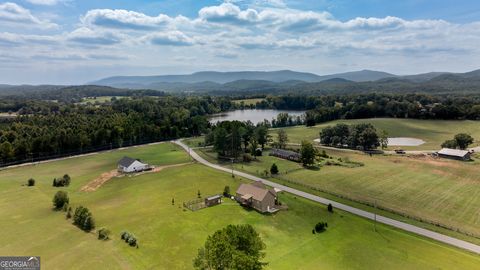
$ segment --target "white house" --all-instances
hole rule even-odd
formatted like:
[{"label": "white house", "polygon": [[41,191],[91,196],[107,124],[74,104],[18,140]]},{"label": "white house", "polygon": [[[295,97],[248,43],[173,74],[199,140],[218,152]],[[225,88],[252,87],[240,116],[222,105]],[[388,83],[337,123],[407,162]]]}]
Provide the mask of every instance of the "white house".
[{"label": "white house", "polygon": [[140,162],[139,160],[124,156],[118,163],[118,171],[121,172],[125,173],[138,172],[144,171],[150,169],[150,165]]}]

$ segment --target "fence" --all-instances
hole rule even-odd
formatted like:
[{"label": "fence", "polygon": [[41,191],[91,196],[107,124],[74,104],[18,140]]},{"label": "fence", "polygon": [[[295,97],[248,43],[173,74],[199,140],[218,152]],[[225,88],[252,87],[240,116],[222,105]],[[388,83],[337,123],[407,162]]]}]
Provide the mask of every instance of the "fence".
[{"label": "fence", "polygon": [[214,195],[210,195],[203,198],[200,198],[188,201],[187,202],[183,202],[183,206],[188,209],[192,211],[195,211],[203,209],[208,207],[205,203],[205,198],[207,198],[212,197],[220,194],[216,194]]}]

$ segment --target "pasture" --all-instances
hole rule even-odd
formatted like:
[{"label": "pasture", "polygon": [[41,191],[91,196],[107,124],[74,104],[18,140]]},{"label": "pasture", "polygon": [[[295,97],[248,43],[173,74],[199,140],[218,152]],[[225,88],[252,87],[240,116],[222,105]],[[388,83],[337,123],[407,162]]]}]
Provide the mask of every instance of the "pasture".
[{"label": "pasture", "polygon": [[[94,192],[80,192],[81,187],[104,172],[111,170],[122,156],[127,155],[155,165],[175,164],[189,162],[189,156],[170,142],[107,152],[35,165],[24,166],[0,171],[0,228],[2,235],[1,255],[38,255],[42,257],[42,268],[50,269],[192,269],[192,260],[208,235],[229,224],[249,223],[255,227],[267,245],[265,261],[270,262],[267,269],[480,269],[480,257],[469,253],[382,225],[377,226],[378,232],[374,231],[372,222],[340,211],[330,214],[324,206],[286,194],[280,194],[280,200],[289,206],[289,210],[268,216],[244,209],[228,199],[221,205],[195,212],[184,210],[181,206],[182,202],[196,198],[198,190],[203,196],[221,192],[224,186],[229,185],[233,191],[243,180],[197,164],[169,168],[158,172],[129,177],[114,178]],[[63,212],[51,211],[51,200],[54,193],[60,189],[68,191],[72,207],[83,205],[91,210],[96,220],[97,228],[106,227],[112,231],[111,241],[99,241],[94,233],[84,233],[66,220]],[[139,248],[132,248],[118,238],[123,229],[134,233],[139,241]],[[51,187],[52,179],[67,173],[72,177],[72,184],[66,188]],[[311,231],[317,221],[328,221],[328,231],[314,236]],[[32,187],[22,186],[30,176],[36,178],[36,185]],[[175,198],[175,206],[170,202]]]},{"label": "pasture", "polygon": [[266,99],[263,98],[250,98],[252,99],[247,99],[233,100],[232,102],[239,105],[243,104],[243,105],[247,106],[256,105],[256,104]]},{"label": "pasture", "polygon": [[[471,146],[476,146],[480,145],[480,122],[467,120],[461,121],[404,119],[384,118],[375,118],[371,119],[340,120],[319,124],[313,127],[300,126],[283,128],[287,132],[290,143],[299,143],[303,140],[313,141],[315,139],[319,138],[320,131],[325,127],[341,123],[349,124],[372,123],[379,132],[383,130],[387,131],[389,137],[410,137],[424,140],[426,143],[420,146],[402,147],[398,147],[408,150],[439,150],[442,144],[445,140],[452,139],[455,134],[460,133],[466,133],[471,135],[477,141]],[[275,137],[275,129],[271,129],[271,135]],[[393,149],[397,147],[389,147]]]}]

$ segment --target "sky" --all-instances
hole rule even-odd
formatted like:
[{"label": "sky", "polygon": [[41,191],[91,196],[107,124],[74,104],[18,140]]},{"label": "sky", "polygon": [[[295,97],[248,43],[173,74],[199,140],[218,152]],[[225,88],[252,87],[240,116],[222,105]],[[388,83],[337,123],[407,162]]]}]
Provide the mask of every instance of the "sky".
[{"label": "sky", "polygon": [[315,73],[320,75],[366,69],[383,71],[401,75],[437,71],[463,72],[480,69],[480,0],[404,0],[400,1],[364,0],[189,0],[139,0],[135,1],[117,0],[0,0],[0,84],[85,84],[108,76],[131,75],[186,74],[198,71],[281,70],[287,69]]}]

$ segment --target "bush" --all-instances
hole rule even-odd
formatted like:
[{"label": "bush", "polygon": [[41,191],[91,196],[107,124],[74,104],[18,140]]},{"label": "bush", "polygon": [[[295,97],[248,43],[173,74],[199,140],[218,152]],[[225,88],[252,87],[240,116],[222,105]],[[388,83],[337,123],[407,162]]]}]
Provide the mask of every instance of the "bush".
[{"label": "bush", "polygon": [[230,188],[229,186],[225,186],[224,188],[223,195],[226,197],[230,197]]},{"label": "bush", "polygon": [[125,242],[131,246],[137,246],[138,244],[136,237],[132,234],[126,231],[125,231],[121,233],[121,239],[125,241]]},{"label": "bush", "polygon": [[35,180],[33,178],[29,178],[31,179],[28,179],[27,184],[27,186],[35,186]]},{"label": "bush", "polygon": [[98,232],[98,239],[101,240],[108,240],[109,238],[110,232],[109,230],[105,228],[101,228]]},{"label": "bush", "polygon": [[54,178],[53,180],[53,184],[51,184],[55,187],[65,187],[70,185],[71,179],[69,175],[67,174],[66,173],[63,177],[59,178]]},{"label": "bush", "polygon": [[325,231],[328,226],[329,225],[325,222],[320,222],[316,224],[314,229],[316,233],[320,233]]},{"label": "bush", "polygon": [[127,241],[128,241],[128,239],[130,236],[130,234],[126,231],[125,231],[121,233],[121,239]]},{"label": "bush", "polygon": [[279,170],[276,164],[274,163],[273,163],[270,169],[270,173],[273,174],[278,174]]},{"label": "bush", "polygon": [[58,191],[54,196],[53,200],[53,204],[56,210],[59,210],[63,208],[65,204],[68,204],[69,202],[69,198],[67,192],[63,191]]},{"label": "bush", "polygon": [[250,162],[254,159],[253,158],[250,154],[245,153],[244,155],[243,153],[243,162]]},{"label": "bush", "polygon": [[74,224],[83,230],[88,232],[94,229],[95,227],[95,222],[93,217],[91,213],[88,209],[88,208],[81,206],[80,206],[75,209],[74,217],[73,215]]},{"label": "bush", "polygon": [[137,240],[135,236],[131,235],[128,241],[128,244],[131,246],[137,246]]},{"label": "bush", "polygon": [[255,150],[255,156],[262,156],[262,150],[258,148]]},{"label": "bush", "polygon": [[328,212],[333,213],[333,208],[332,204],[328,204],[327,208]]}]

